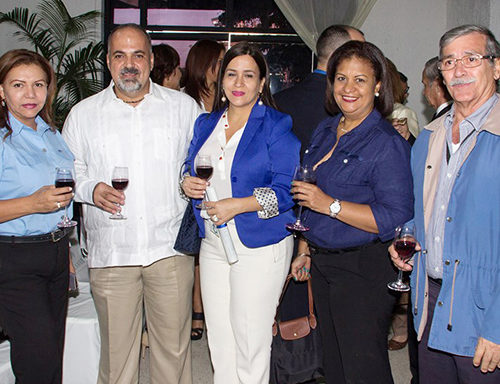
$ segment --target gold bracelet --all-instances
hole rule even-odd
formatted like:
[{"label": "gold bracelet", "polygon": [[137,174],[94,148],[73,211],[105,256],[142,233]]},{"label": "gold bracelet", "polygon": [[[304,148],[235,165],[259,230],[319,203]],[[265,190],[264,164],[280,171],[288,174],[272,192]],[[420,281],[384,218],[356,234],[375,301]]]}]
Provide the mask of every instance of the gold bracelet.
[{"label": "gold bracelet", "polygon": [[298,257],[305,256],[311,258],[313,257],[309,254],[305,253],[301,253],[296,256]]}]

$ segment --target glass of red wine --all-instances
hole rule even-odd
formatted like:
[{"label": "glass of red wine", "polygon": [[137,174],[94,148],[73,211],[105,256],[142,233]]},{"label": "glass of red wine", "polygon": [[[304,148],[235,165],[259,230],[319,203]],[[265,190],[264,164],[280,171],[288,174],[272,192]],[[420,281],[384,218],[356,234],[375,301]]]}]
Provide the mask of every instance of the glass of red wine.
[{"label": "glass of red wine", "polygon": [[[211,177],[213,173],[213,166],[211,161],[211,157],[208,155],[203,155],[199,154],[195,161],[195,171],[197,176],[202,179],[208,181]],[[196,208],[201,209],[205,209],[204,201],[203,199],[202,203],[197,205]]]},{"label": "glass of red wine", "polygon": [[[295,168],[294,179],[296,181],[301,181],[306,182],[312,184],[316,184],[316,175],[314,170],[312,166],[304,165],[300,165]],[[286,224],[286,228],[291,231],[305,232],[309,230],[309,227],[304,226],[301,221],[302,207],[300,204],[299,207],[297,218],[295,222]]]},{"label": "glass of red wine", "polygon": [[[394,244],[395,249],[402,261],[406,262],[410,260],[412,256],[415,251],[416,244],[415,233],[415,229],[413,225],[405,226],[400,227],[396,228]],[[403,282],[403,271],[399,269],[398,277],[397,281],[392,282],[387,285],[391,290],[402,292],[406,292],[410,290],[409,286]]]},{"label": "glass of red wine", "polygon": [[[75,183],[72,169],[62,168],[56,168],[56,172],[55,185],[56,188],[66,187],[70,187],[74,190]],[[76,226],[77,222],[69,219],[67,213],[68,207],[69,204],[65,206],[65,212],[63,217],[61,221],[56,225],[60,228],[68,228]]]},{"label": "glass of red wine", "polygon": [[[113,188],[119,191],[123,191],[127,188],[129,181],[128,167],[120,167],[116,166],[113,170],[112,177],[112,184]],[[116,213],[110,216],[110,219],[117,220],[123,220],[127,218],[120,212],[116,212]],[[120,205],[116,204],[118,206]]]}]

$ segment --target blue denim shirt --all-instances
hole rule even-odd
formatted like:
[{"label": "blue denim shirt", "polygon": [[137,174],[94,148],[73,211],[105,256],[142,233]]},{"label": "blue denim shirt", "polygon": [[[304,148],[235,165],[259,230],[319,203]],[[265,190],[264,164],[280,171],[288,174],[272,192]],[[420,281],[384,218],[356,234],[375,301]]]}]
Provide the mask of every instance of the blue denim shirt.
[{"label": "blue denim shirt", "polygon": [[[410,167],[410,146],[375,108],[359,126],[342,136],[330,159],[318,166],[316,171],[317,185],[324,192],[333,198],[356,203],[370,205],[379,230],[378,234],[369,233],[326,215],[305,209],[302,217],[305,224],[311,229],[304,233],[305,238],[319,247],[334,249],[356,246],[377,240],[386,241],[394,237],[394,228],[413,217],[412,177]],[[304,156],[303,164],[315,165],[330,151],[337,139],[336,130],[341,114],[334,117],[323,120],[315,131],[310,144]]]},{"label": "blue denim shirt", "polygon": [[[9,120],[13,133],[4,140],[3,138],[7,132],[7,128],[0,128],[0,199],[4,200],[28,196],[43,186],[55,184],[56,167],[73,168],[73,156],[58,131],[53,132],[40,116],[36,118],[37,127],[36,131],[24,125],[9,114]],[[38,213],[17,218],[0,224],[0,236],[27,236],[48,233],[55,230],[64,212],[63,209],[48,213]],[[72,214],[72,205],[68,209],[69,218]]]}]

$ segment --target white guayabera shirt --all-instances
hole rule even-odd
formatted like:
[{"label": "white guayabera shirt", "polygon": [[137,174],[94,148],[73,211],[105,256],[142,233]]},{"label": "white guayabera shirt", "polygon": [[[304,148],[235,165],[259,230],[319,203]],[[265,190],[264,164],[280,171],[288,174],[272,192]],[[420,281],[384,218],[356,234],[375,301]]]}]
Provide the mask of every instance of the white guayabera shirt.
[{"label": "white guayabera shirt", "polygon": [[[147,266],[161,259],[177,254],[173,247],[187,202],[181,198],[178,189],[178,177],[181,166],[186,157],[195,121],[201,110],[192,98],[179,92],[162,87],[150,82],[150,91],[135,108],[117,98],[113,90],[113,83],[103,91],[82,101],[73,108],[64,125],[63,136],[75,157],[76,184],[75,200],[87,204],[83,205],[89,256],[89,267],[128,266]],[[129,167],[129,184],[125,191],[126,201],[122,211],[128,220],[109,220],[110,214],[94,206],[92,197],[95,186],[101,181],[111,185],[112,170],[116,165]]]}]

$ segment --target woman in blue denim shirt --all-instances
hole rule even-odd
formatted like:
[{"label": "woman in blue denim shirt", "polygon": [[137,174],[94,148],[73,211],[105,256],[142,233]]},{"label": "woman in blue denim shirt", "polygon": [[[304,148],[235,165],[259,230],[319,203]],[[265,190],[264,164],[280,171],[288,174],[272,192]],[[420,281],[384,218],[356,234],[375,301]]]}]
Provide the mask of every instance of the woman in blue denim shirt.
[{"label": "woman in blue denim shirt", "polygon": [[56,228],[65,207],[70,204],[73,195],[71,187],[55,188],[56,167],[73,169],[73,157],[58,131],[52,127],[51,108],[56,86],[54,73],[48,61],[36,53],[26,50],[14,50],[6,53],[0,58],[0,308],[0,325],[9,337],[11,345],[11,363],[17,382],[25,384],[57,384],[62,382],[62,365],[69,278],[68,263],[69,245],[67,231]]},{"label": "woman in blue denim shirt", "polygon": [[328,383],[371,383],[384,384],[393,382],[387,351],[387,335],[395,299],[385,285],[396,277],[386,248],[393,237],[395,227],[412,217],[413,211],[412,183],[409,158],[410,147],[385,118],[392,110],[393,98],[384,55],[377,47],[370,43],[350,41],[335,51],[328,63],[327,103],[331,106],[337,103],[341,113],[320,123],[305,154],[303,163],[314,167],[316,171],[317,185],[294,181],[292,190],[294,196],[306,209],[303,215],[303,223],[311,229],[304,233],[304,239],[300,241],[298,255],[292,266],[292,273],[299,281],[308,279],[312,261],[313,292],[324,349],[324,364],[325,376]]}]

